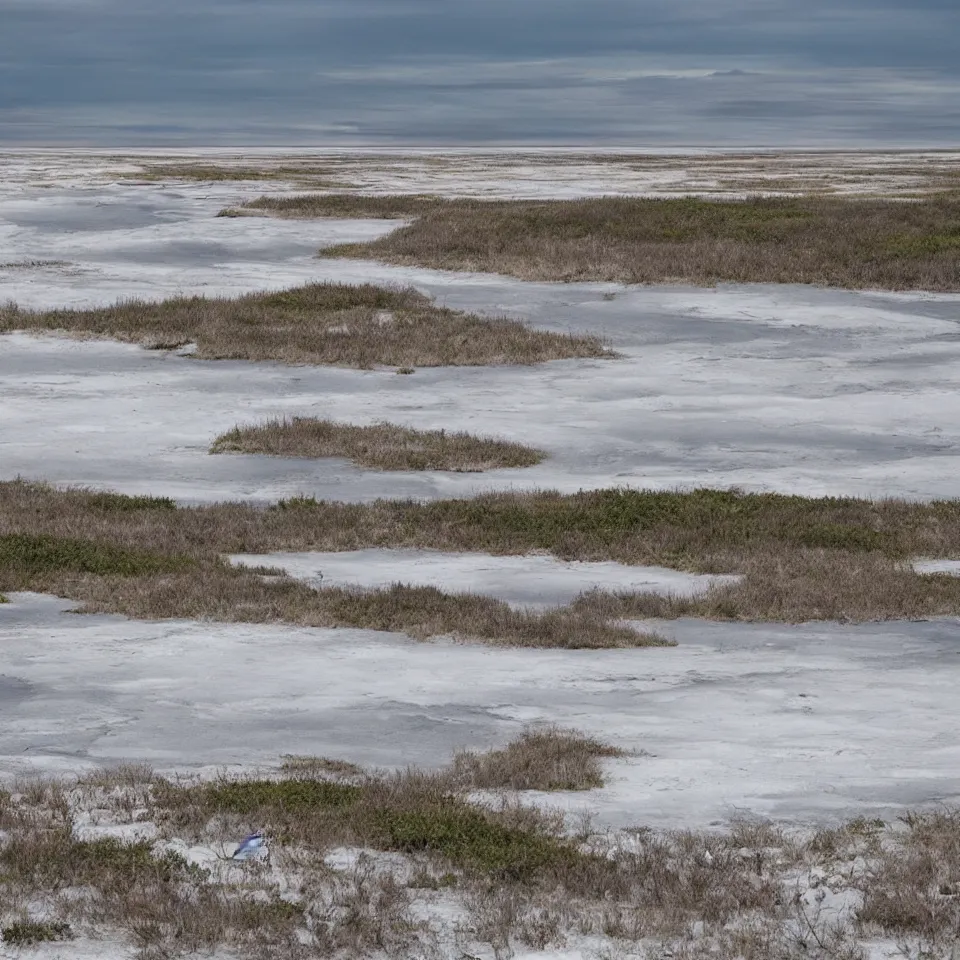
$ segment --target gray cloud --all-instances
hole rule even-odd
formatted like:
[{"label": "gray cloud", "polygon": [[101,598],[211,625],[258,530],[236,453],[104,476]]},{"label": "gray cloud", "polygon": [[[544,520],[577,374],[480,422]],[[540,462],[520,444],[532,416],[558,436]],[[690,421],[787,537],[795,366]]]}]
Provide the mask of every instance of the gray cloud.
[{"label": "gray cloud", "polygon": [[144,144],[211,143],[583,143],[762,145],[955,143],[960,69],[955,47],[960,30],[960,8],[954,0],[579,0],[165,0],[0,0],[0,142]]}]

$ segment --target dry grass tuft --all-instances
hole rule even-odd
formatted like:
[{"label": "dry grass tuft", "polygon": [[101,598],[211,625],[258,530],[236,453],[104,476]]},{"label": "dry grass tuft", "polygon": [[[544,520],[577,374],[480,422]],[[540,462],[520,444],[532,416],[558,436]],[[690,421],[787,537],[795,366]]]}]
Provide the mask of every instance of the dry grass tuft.
[{"label": "dry grass tuft", "polygon": [[454,775],[458,780],[473,789],[564,791],[601,788],[604,782],[600,759],[625,756],[623,751],[577,733],[549,728],[529,731],[502,749],[479,753],[464,751],[457,754],[454,761]]},{"label": "dry grass tuft", "polygon": [[502,318],[485,318],[436,306],[413,289],[392,290],[370,285],[314,284],[281,292],[251,294],[236,298],[180,297],[158,302],[127,301],[104,309],[33,311],[0,305],[0,333],[18,330],[43,331],[115,339],[158,349],[174,349],[195,343],[197,358],[335,365],[366,369],[381,365],[397,367],[513,365],[576,358],[608,358],[614,356],[597,337],[568,335],[536,330],[518,321]]},{"label": "dry grass tuft", "polygon": [[621,197],[555,201],[438,200],[433,198],[320,195],[256,200],[254,209],[272,211],[284,216],[417,217],[414,222],[379,240],[323,250],[321,256],[346,256],[440,269],[493,272],[536,281],[609,281],[625,283],[682,282],[704,284],[723,282],[805,283],[839,287],[960,291],[960,196],[944,192],[915,202],[830,197],[752,198],[746,200],[648,199]]},{"label": "dry grass tuft", "polygon": [[309,458],[344,457],[361,466],[383,470],[434,470],[460,472],[479,472],[496,469],[534,466],[547,456],[544,452],[518,444],[486,437],[477,437],[465,432],[421,431],[386,423],[369,426],[358,426],[314,418],[294,417],[271,420],[261,424],[235,428],[217,438],[210,449],[211,454],[240,453]]}]

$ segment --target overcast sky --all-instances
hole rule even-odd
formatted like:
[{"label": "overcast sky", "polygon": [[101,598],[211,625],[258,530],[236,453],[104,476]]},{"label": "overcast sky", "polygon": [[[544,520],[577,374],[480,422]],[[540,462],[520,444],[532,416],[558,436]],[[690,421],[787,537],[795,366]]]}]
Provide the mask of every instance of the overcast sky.
[{"label": "overcast sky", "polygon": [[960,0],[0,0],[0,142],[7,144],[166,145],[389,145],[582,144],[645,146],[792,146],[956,145],[960,137]]}]

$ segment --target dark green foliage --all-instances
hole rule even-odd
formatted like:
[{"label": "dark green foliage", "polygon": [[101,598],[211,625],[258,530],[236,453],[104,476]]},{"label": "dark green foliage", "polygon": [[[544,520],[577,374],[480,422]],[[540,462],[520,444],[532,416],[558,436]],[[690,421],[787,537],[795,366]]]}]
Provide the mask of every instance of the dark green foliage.
[{"label": "dark green foliage", "polygon": [[11,924],[0,929],[0,940],[5,943],[18,946],[29,946],[44,942],[54,942],[72,939],[72,932],[69,924],[62,922],[23,921]]},{"label": "dark green foliage", "polygon": [[550,868],[558,868],[583,856],[567,843],[534,830],[505,826],[495,816],[452,798],[420,809],[383,810],[372,817],[375,841],[381,848],[409,853],[424,852],[439,855],[459,867],[478,871],[499,879],[526,880]]},{"label": "dark green foliage", "polygon": [[176,503],[172,498],[166,497],[140,496],[131,496],[108,492],[98,492],[89,494],[89,506],[105,511],[112,511],[131,512],[141,510],[176,510]]},{"label": "dark green foliage", "polygon": [[63,572],[90,574],[131,576],[182,571],[193,565],[193,561],[185,557],[167,556],[125,549],[114,545],[81,539],[40,535],[18,534],[0,535],[0,571],[26,577]]},{"label": "dark green foliage", "polygon": [[305,779],[288,779],[279,781],[251,780],[218,783],[204,787],[203,804],[215,809],[240,814],[249,814],[266,808],[288,813],[347,808],[357,800],[361,792],[358,787],[328,781]]}]

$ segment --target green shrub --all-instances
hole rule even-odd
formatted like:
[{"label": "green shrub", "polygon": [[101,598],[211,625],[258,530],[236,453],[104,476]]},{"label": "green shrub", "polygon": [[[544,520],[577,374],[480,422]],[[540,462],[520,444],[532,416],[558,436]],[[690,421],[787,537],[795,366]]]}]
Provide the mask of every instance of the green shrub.
[{"label": "green shrub", "polygon": [[179,556],[168,556],[135,551],[112,545],[89,540],[57,537],[46,535],[9,534],[0,536],[0,571],[29,576],[62,572],[131,576],[182,571],[194,565],[190,558]]},{"label": "green shrub", "polygon": [[61,941],[72,938],[72,932],[69,924],[62,922],[23,921],[4,927],[0,931],[0,938],[2,942],[18,946],[29,946],[44,942],[52,942]]}]

